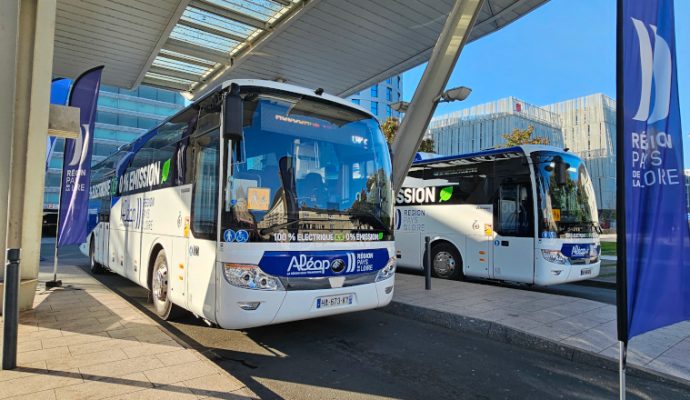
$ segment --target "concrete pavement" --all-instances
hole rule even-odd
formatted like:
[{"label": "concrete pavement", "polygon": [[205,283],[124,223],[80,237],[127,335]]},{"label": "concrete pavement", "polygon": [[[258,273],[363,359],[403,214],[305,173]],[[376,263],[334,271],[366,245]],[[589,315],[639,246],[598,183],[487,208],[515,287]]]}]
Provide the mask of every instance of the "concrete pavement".
[{"label": "concrete pavement", "polygon": [[[616,306],[590,300],[483,284],[433,279],[431,292],[424,290],[424,280],[422,276],[397,273],[394,304],[389,308],[391,312],[456,329],[475,333],[511,343],[520,344],[558,354],[567,358],[593,361],[602,360],[608,365],[617,365],[618,353],[618,343],[616,337]],[[690,386],[690,321],[686,321],[633,338],[629,344],[628,363],[640,372],[661,376]]]},{"label": "concrete pavement", "polygon": [[[194,349],[188,348],[159,327],[157,323],[76,266],[60,265],[60,277],[65,287],[47,290],[40,284],[33,310],[21,313],[18,352],[18,369],[0,372],[0,399],[198,399],[205,398],[244,399],[257,398],[244,384],[217,366]],[[46,267],[38,278],[42,283],[53,278]]]}]

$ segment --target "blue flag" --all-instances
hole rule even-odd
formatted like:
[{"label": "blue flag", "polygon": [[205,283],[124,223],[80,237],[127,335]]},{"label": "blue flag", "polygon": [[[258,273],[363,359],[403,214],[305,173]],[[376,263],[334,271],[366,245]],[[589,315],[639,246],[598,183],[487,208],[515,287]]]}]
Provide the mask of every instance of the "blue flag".
[{"label": "blue flag", "polygon": [[[68,97],[71,80],[64,78],[56,78],[51,82],[50,104],[65,105]],[[57,138],[53,136],[47,136],[46,166],[46,171],[48,170],[53,151]]]},{"label": "blue flag", "polygon": [[619,162],[625,162],[619,169],[618,193],[624,196],[624,218],[621,222],[625,231],[619,231],[619,243],[626,252],[620,256],[619,289],[619,339],[625,341],[637,335],[690,318],[690,230],[688,226],[683,168],[682,137],[676,74],[674,14],[672,0],[619,0],[618,108]]},{"label": "blue flag", "polygon": [[65,143],[61,189],[58,234],[58,246],[81,243],[86,239],[87,229],[88,207],[90,183],[90,168],[93,143],[94,124],[102,70],[102,66],[87,71],[75,80],[69,98],[69,106],[80,108],[80,119],[81,135],[76,139],[67,139]]}]

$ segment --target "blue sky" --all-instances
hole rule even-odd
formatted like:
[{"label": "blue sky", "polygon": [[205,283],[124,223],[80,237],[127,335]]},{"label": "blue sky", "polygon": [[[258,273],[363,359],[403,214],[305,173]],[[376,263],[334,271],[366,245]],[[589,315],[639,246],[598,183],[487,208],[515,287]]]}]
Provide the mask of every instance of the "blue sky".
[{"label": "blue sky", "polygon": [[[514,96],[534,105],[547,104],[595,93],[603,93],[615,99],[615,0],[551,0],[541,7],[505,28],[466,46],[446,87],[467,86],[473,89],[471,96],[463,102],[440,104],[435,115],[439,115],[509,96]],[[681,115],[683,126],[685,165],[690,168],[690,63],[690,26],[682,22],[680,17],[690,15],[690,0],[675,0],[677,61]],[[403,95],[406,101],[410,100],[423,72],[424,64],[405,73],[403,77]]]}]

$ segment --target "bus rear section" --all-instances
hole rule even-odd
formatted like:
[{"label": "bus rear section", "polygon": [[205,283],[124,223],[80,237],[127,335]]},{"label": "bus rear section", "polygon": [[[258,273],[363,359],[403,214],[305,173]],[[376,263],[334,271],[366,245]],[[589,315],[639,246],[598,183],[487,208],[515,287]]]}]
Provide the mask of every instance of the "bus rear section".
[{"label": "bus rear section", "polygon": [[[459,156],[443,157],[414,163],[396,200],[396,251],[400,267],[422,269],[425,261],[424,237],[429,236],[432,242],[431,250],[432,272],[437,277],[452,279],[470,277],[544,285],[554,284],[596,277],[599,272],[599,256],[598,221],[591,186],[586,170],[577,157],[547,146],[524,146]],[[570,163],[568,175],[562,185],[556,184],[545,190],[544,186],[551,178],[542,164],[558,154]],[[552,217],[562,210],[564,217],[573,218],[578,211],[578,223],[555,223],[545,228],[545,214]],[[567,262],[560,264],[551,254],[556,248]],[[562,206],[560,200],[570,208],[548,208],[553,205]]]},{"label": "bus rear section", "polygon": [[[387,306],[393,295],[395,263],[392,229],[393,204],[390,157],[377,121],[368,113],[342,99],[275,82],[247,80],[229,83],[187,108],[138,141],[123,149],[122,154],[103,164],[103,181],[111,182],[111,190],[103,201],[102,221],[92,233],[95,265],[110,269],[151,290],[156,310],[162,318],[174,318],[181,308],[224,328],[239,329]],[[228,133],[228,126],[242,127]]]}]

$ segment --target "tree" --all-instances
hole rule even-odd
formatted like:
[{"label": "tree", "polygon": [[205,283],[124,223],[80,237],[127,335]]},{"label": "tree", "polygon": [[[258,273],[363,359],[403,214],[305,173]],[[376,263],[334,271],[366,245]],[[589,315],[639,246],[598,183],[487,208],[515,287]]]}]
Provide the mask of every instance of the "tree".
[{"label": "tree", "polygon": [[540,144],[549,145],[549,140],[545,137],[532,137],[534,129],[532,125],[529,125],[527,129],[522,130],[517,128],[513,130],[513,132],[509,134],[503,134],[502,136],[506,141],[503,147],[509,147],[526,144]]},{"label": "tree", "polygon": [[[398,119],[393,117],[388,117],[382,126],[382,130],[385,137],[390,147],[393,142],[398,130],[400,126],[400,123]],[[427,138],[422,141],[418,150],[418,151],[423,152],[434,152],[434,142],[432,138]]]}]

